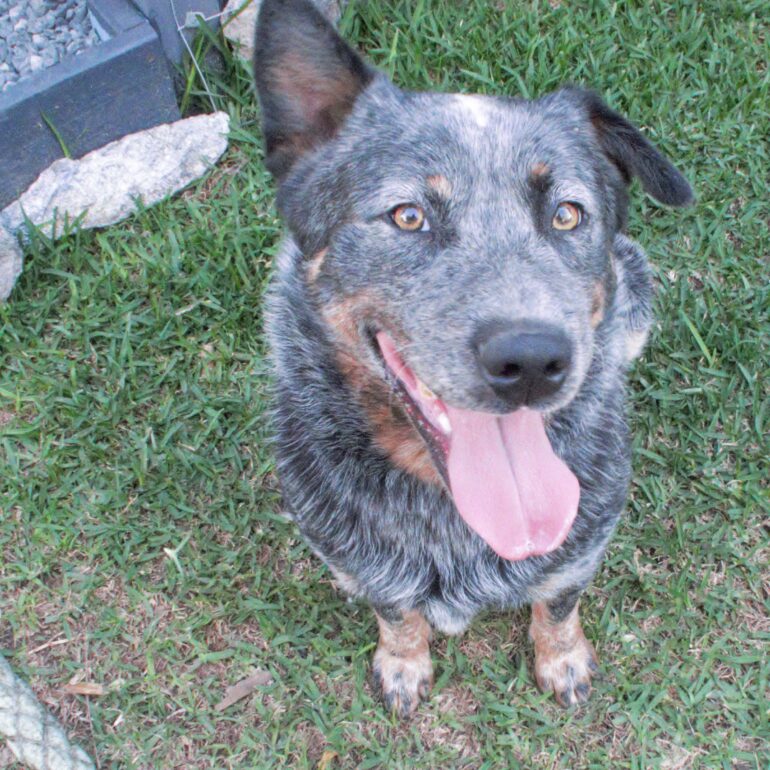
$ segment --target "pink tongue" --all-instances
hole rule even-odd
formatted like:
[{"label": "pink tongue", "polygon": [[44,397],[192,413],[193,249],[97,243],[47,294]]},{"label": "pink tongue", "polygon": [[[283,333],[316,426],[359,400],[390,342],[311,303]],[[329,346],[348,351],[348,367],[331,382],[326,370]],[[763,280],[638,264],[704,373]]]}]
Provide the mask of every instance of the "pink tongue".
[{"label": "pink tongue", "polygon": [[504,559],[517,560],[552,551],[565,540],[577,512],[580,492],[577,478],[553,451],[545,432],[542,415],[526,408],[501,417],[485,413],[458,409],[446,405],[452,429],[447,464],[450,487],[458,511],[469,526],[476,532]]}]

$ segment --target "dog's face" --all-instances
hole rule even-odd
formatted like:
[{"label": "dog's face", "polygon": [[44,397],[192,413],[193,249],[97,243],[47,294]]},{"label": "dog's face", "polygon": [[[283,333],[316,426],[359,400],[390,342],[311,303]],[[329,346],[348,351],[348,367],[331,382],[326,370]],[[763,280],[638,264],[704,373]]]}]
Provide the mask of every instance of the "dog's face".
[{"label": "dog's face", "polygon": [[[534,101],[475,96],[404,92],[370,69],[305,0],[264,4],[258,29],[255,73],[263,110],[268,164],[279,180],[279,207],[304,256],[303,276],[340,351],[342,368],[366,400],[389,403],[394,391],[445,480],[453,462],[448,449],[464,429],[476,436],[490,429],[486,415],[510,415],[520,410],[550,413],[567,405],[579,390],[594,355],[594,336],[614,288],[609,246],[625,220],[627,184],[635,174],[649,193],[662,202],[681,206],[691,198],[688,183],[634,128],[591,93],[569,88]],[[499,428],[505,444],[507,428]]]},{"label": "dog's face", "polygon": [[[608,249],[621,213],[623,190],[617,170],[602,155],[576,99],[564,94],[532,103],[474,96],[404,93],[382,79],[365,91],[335,141],[328,145],[322,168],[311,167],[296,197],[283,199],[286,211],[297,211],[295,230],[302,239],[305,226],[324,235],[310,249],[329,249],[317,274],[317,290],[324,296],[324,287],[345,298],[366,294],[371,304],[370,332],[385,332],[417,378],[448,402],[460,408],[505,413],[524,404],[550,411],[566,404],[576,394],[591,359],[593,330],[601,314],[610,279]],[[561,379],[551,387],[550,383],[508,384],[488,346],[497,343],[506,352],[507,338],[520,330],[551,345]],[[318,211],[318,199],[330,194],[334,202]],[[306,212],[319,212],[321,221],[308,222]]]}]

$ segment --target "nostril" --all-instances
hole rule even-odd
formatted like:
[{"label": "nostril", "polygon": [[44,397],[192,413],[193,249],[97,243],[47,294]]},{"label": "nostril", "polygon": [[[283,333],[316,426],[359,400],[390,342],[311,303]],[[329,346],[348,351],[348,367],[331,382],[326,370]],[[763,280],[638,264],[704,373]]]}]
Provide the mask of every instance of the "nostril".
[{"label": "nostril", "polygon": [[522,367],[518,363],[512,362],[504,365],[497,376],[504,378],[513,382],[519,379],[522,373]]},{"label": "nostril", "polygon": [[566,362],[562,359],[555,359],[548,362],[545,366],[543,372],[547,379],[554,381],[563,377],[566,369]]}]

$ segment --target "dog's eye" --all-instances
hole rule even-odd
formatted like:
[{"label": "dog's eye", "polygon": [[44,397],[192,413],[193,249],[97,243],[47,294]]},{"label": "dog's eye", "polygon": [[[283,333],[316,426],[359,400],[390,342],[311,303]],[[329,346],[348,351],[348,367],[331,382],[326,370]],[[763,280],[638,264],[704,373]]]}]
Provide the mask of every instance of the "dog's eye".
[{"label": "dog's eye", "polygon": [[420,207],[414,204],[402,204],[393,209],[390,213],[390,217],[394,223],[399,229],[412,232],[421,231],[428,231],[430,228],[424,210]]},{"label": "dog's eye", "polygon": [[582,209],[576,204],[564,201],[559,204],[554,214],[552,221],[552,225],[556,230],[567,231],[575,229],[582,222]]}]

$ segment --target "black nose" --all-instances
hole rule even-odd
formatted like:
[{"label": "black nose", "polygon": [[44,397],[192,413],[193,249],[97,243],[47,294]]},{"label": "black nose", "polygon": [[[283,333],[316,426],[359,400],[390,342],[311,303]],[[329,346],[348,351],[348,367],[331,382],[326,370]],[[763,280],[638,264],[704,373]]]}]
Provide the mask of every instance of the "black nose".
[{"label": "black nose", "polygon": [[505,400],[513,407],[532,404],[558,391],[566,379],[571,363],[571,346],[565,334],[555,327],[536,321],[519,321],[505,325],[498,324],[481,331],[476,338],[476,349],[483,376],[498,396]]}]

